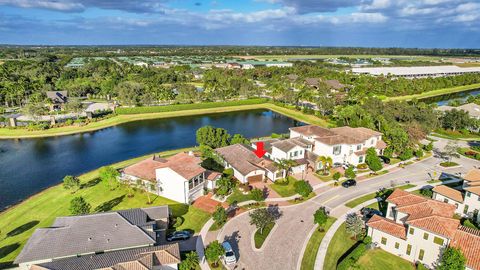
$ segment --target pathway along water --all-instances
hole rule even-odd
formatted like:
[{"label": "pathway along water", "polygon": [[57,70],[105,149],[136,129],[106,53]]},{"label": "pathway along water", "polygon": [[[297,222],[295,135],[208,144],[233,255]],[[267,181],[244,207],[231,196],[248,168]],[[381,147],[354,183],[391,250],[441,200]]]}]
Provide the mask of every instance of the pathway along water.
[{"label": "pathway along water", "polygon": [[238,133],[250,138],[270,135],[272,133],[286,133],[290,127],[302,124],[290,118],[268,110],[245,111],[174,118],[145,120],[128,123],[94,132],[66,136],[34,139],[0,140],[0,209],[18,202],[46,188],[59,183],[66,174],[77,175],[109,164],[155,152],[183,148],[196,145],[195,133],[198,128],[206,125],[210,125],[227,129],[231,134]]}]

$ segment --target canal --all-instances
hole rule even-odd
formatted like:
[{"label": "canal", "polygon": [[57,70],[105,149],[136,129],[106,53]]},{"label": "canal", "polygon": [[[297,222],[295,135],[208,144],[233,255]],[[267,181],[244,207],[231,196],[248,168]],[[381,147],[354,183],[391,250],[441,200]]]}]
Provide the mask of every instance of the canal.
[{"label": "canal", "polygon": [[420,101],[430,104],[435,103],[439,106],[446,105],[448,105],[450,101],[457,100],[464,102],[468,99],[469,96],[476,96],[480,95],[480,89],[475,89],[471,90],[455,93],[437,96],[428,98],[420,99]]},{"label": "canal", "polygon": [[78,175],[100,167],[106,165],[151,153],[188,147],[196,145],[195,133],[198,128],[207,125],[224,128],[231,134],[239,133],[249,138],[265,136],[275,133],[287,133],[289,127],[300,125],[301,123],[280,114],[267,110],[252,110],[217,114],[161,119],[145,120],[127,123],[93,132],[66,136],[31,139],[0,140],[0,209],[16,203],[44,189],[61,182],[65,175]]}]

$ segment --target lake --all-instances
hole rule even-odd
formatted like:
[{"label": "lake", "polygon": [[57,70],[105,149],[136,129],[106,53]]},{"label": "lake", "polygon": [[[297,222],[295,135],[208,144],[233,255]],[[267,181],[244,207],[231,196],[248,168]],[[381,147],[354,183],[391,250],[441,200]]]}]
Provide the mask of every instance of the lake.
[{"label": "lake", "polygon": [[474,89],[472,90],[471,90],[455,93],[437,96],[428,98],[420,99],[420,101],[430,104],[435,103],[440,106],[444,105],[448,105],[449,102],[455,100],[459,100],[463,102],[466,101],[469,96],[476,96],[480,95],[480,89]]},{"label": "lake", "polygon": [[198,128],[207,125],[224,128],[231,134],[239,133],[249,138],[267,136],[273,133],[287,133],[289,127],[301,125],[301,123],[285,116],[268,110],[245,111],[205,115],[136,121],[92,132],[65,136],[31,139],[0,140],[0,209],[16,203],[44,189],[61,182],[65,175],[78,175],[100,167],[106,165],[151,153],[194,146],[196,145],[195,133]]}]

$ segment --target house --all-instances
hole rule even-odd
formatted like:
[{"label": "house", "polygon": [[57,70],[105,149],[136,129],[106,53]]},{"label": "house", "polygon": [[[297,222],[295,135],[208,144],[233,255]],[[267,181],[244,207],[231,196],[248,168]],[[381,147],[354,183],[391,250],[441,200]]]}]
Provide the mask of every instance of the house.
[{"label": "house", "polygon": [[[433,188],[433,194],[432,198],[435,200],[440,201],[454,205],[456,208],[455,213],[461,216],[472,216],[475,211],[480,211],[480,169],[472,169],[465,175],[463,183],[460,190],[449,187],[444,185],[440,185]],[[480,221],[480,217],[477,217],[479,222]]]},{"label": "house", "polygon": [[468,113],[470,117],[479,120],[480,118],[480,106],[474,103],[470,103],[455,107],[449,106],[443,105],[445,106],[440,106],[436,109],[443,112],[453,110],[451,109],[462,110]]},{"label": "house", "polygon": [[[310,171],[315,171],[320,168],[318,168],[318,164],[317,162],[318,156],[312,152],[313,147],[313,143],[307,140],[299,137],[282,140],[276,139],[272,139],[263,141],[265,151],[267,151],[266,156],[276,162],[278,162],[281,160],[294,160],[297,164],[297,166],[292,167],[291,170],[294,173],[300,173]],[[257,145],[253,142],[252,146],[255,150]]]},{"label": "house", "polygon": [[289,81],[294,82],[298,80],[299,76],[295,74],[288,74],[290,75],[286,75],[286,77]]},{"label": "house", "polygon": [[95,269],[112,270],[171,270],[178,269],[178,265],[181,261],[179,243],[174,243],[176,244],[136,248],[126,250],[114,251],[105,253],[93,254],[86,256],[73,257],[69,258],[54,260],[50,262],[34,265],[29,269],[34,270],[91,270]]},{"label": "house", "polygon": [[63,107],[68,101],[68,91],[47,91],[46,93],[47,97],[51,102],[50,109],[51,111],[55,110],[59,110],[63,108]]},{"label": "house", "polygon": [[455,206],[450,204],[430,199],[404,191],[396,188],[386,201],[388,203],[386,217],[374,216],[366,223],[368,236],[372,237],[372,242],[377,244],[381,249],[412,262],[419,262],[433,269],[437,264],[445,247],[452,246],[461,249],[467,260],[467,269],[480,270],[480,230],[471,229],[461,226],[459,220],[454,218]]},{"label": "house", "polygon": [[365,162],[366,153],[367,149],[372,147],[375,148],[378,154],[383,154],[383,150],[386,148],[386,144],[382,139],[382,133],[366,128],[361,127],[355,128],[347,127],[349,126],[328,129],[312,125],[308,125],[304,126],[290,128],[290,138],[302,138],[312,143],[313,143],[312,152],[318,156],[326,156],[332,158],[333,163],[346,163],[354,165],[357,165]]},{"label": "house", "polygon": [[306,78],[305,81],[305,85],[309,86],[310,87],[314,87],[312,88],[318,89],[320,85],[320,80],[317,78]]},{"label": "house", "polygon": [[262,181],[266,179],[273,181],[284,177],[284,172],[277,169],[273,161],[269,158],[265,156],[260,158],[254,153],[254,149],[248,146],[241,144],[235,144],[224,147],[215,149],[216,154],[221,158],[225,167],[233,169],[235,178],[243,183],[249,183]]},{"label": "house", "polygon": [[34,264],[39,264],[51,262],[57,259],[84,256],[134,248],[155,246],[160,240],[156,231],[163,231],[167,229],[168,225],[169,211],[168,206],[158,206],[160,207],[140,208],[95,214],[78,216],[58,217],[49,228],[37,228],[13,263],[19,264],[21,269],[28,269]]},{"label": "house", "polygon": [[324,80],[325,84],[327,85],[330,90],[330,91],[334,92],[343,91],[346,87],[345,85],[341,83],[337,80]]},{"label": "house", "polygon": [[147,191],[173,200],[182,203],[190,203],[199,197],[203,195],[204,188],[210,187],[214,187],[214,182],[221,176],[218,174],[212,174],[205,169],[200,165],[202,160],[192,152],[187,153],[180,153],[168,158],[162,158],[155,156],[144,160],[140,162],[125,168],[121,173],[120,180],[136,184],[140,183],[143,188]]}]

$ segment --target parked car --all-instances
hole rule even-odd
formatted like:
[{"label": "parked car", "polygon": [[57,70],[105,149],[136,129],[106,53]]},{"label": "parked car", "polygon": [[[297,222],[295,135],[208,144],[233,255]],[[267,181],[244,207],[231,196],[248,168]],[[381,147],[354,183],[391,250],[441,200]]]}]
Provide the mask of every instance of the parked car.
[{"label": "parked car", "polygon": [[338,162],[335,163],[334,162],[332,167],[334,168],[338,168],[343,166],[343,164]]},{"label": "parked car", "polygon": [[235,254],[229,242],[228,241],[224,241],[222,244],[223,247],[225,251],[223,258],[226,265],[235,264],[237,261]]},{"label": "parked car", "polygon": [[349,179],[345,181],[342,184],[343,187],[348,188],[352,186],[356,186],[356,181],[353,179]]},{"label": "parked car", "polygon": [[390,158],[383,156],[379,156],[379,157],[384,164],[390,164],[391,161]]},{"label": "parked car", "polygon": [[383,213],[380,211],[376,209],[370,208],[362,208],[361,211],[361,213],[365,219],[369,219],[375,215],[383,216]]},{"label": "parked car", "polygon": [[171,241],[186,240],[190,238],[191,237],[191,233],[187,231],[176,231],[168,235],[167,236],[167,241]]}]

